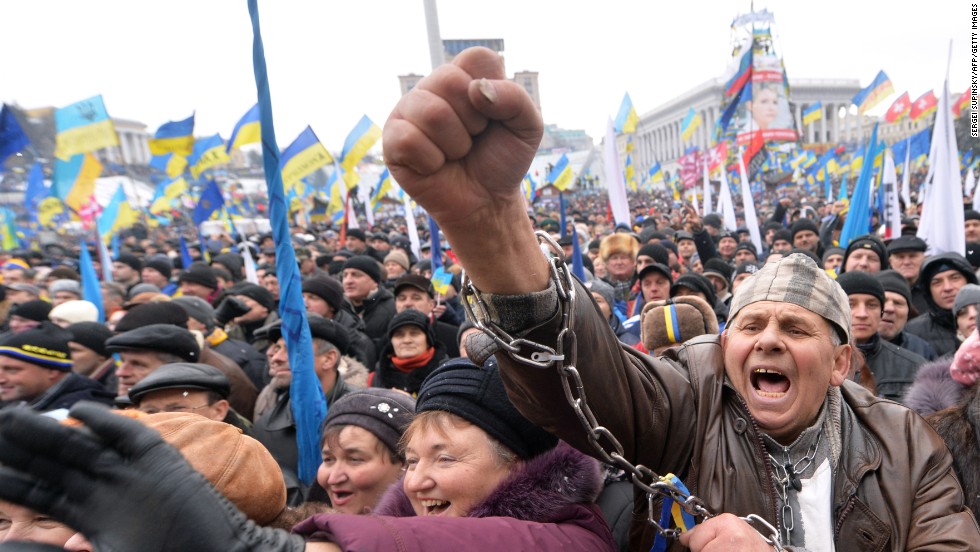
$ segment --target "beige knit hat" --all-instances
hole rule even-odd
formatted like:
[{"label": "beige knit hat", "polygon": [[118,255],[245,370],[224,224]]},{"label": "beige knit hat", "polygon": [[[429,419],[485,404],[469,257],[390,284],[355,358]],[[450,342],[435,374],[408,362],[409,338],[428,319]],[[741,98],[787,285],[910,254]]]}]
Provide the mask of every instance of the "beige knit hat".
[{"label": "beige knit hat", "polygon": [[699,335],[719,333],[717,318],[710,305],[698,296],[680,296],[675,298],[647,303],[641,313],[641,341],[650,353],[658,352],[657,349],[681,343]]},{"label": "beige knit hat", "polygon": [[741,309],[750,304],[761,301],[785,302],[794,304],[821,316],[834,325],[844,343],[849,343],[851,332],[851,318],[849,302],[846,294],[839,284],[813,261],[809,256],[797,253],[785,257],[774,263],[769,263],[739,286],[731,302],[728,321],[733,321]]}]

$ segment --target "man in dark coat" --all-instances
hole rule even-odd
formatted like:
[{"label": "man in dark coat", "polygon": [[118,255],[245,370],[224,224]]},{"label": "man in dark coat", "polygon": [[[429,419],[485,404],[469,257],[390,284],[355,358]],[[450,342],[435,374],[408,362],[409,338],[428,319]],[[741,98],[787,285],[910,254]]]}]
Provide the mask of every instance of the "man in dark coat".
[{"label": "man in dark coat", "polygon": [[967,283],[978,284],[977,277],[968,261],[960,253],[946,252],[929,258],[922,266],[917,286],[923,293],[929,310],[910,321],[907,325],[907,330],[930,343],[937,354],[941,356],[955,351],[959,344],[956,322],[952,310],[956,295],[960,288]]},{"label": "man in dark coat", "polygon": [[25,404],[35,410],[47,412],[70,408],[76,402],[83,400],[95,401],[111,406],[114,394],[105,389],[99,382],[71,371],[72,363],[68,343],[72,338],[70,333],[50,323],[46,322],[37,328],[6,336],[0,343],[0,399],[9,406],[13,404]]},{"label": "man in dark coat", "polygon": [[376,342],[385,336],[389,322],[396,312],[393,295],[380,285],[382,281],[381,266],[373,257],[362,255],[349,258],[344,265],[342,282],[346,298],[352,305],[355,313],[364,321],[366,334]]}]

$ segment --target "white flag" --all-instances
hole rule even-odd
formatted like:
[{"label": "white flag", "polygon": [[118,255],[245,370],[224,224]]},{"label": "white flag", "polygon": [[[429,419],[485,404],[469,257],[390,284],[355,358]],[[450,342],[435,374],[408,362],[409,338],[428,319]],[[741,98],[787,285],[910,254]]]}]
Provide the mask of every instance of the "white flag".
[{"label": "white flag", "polygon": [[403,194],[403,198],[405,213],[405,219],[412,251],[417,258],[421,258],[420,249],[420,242],[414,214],[411,204],[411,199],[407,194]]},{"label": "white flag", "polygon": [[946,252],[955,252],[965,256],[965,244],[963,199],[963,189],[960,181],[958,153],[949,98],[948,78],[947,76],[939,103],[932,135],[932,141],[929,158],[929,169],[925,189],[925,198],[922,202],[922,214],[917,236],[928,244],[927,255],[934,255]]},{"label": "white flag", "polygon": [[259,285],[259,280],[257,274],[256,266],[249,247],[247,243],[243,241],[241,248],[244,259],[244,266],[246,281],[253,284]]},{"label": "white flag", "polygon": [[893,158],[890,150],[886,150],[881,183],[884,192],[883,211],[883,218],[882,222],[885,229],[884,237],[887,239],[895,238],[901,235],[901,212],[898,195],[897,184],[897,176]]},{"label": "white flag", "polygon": [[[756,249],[757,255],[761,255],[762,250],[762,241],[759,229],[758,220],[751,191],[750,184],[742,155],[738,155],[739,161],[739,169],[741,184],[741,191],[745,220],[750,234],[750,238]],[[734,220],[734,211],[731,216]]]},{"label": "white flag", "polygon": [[733,232],[737,231],[737,225],[733,200],[727,178],[726,171],[722,169],[721,173],[719,209],[723,219],[724,227],[728,230]]},{"label": "white flag", "polygon": [[607,185],[609,200],[615,223],[630,226],[631,222],[623,174],[620,165],[619,155],[616,144],[616,136],[612,119],[607,119],[607,130],[604,143],[604,174]]},{"label": "white flag", "polygon": [[911,205],[910,190],[910,155],[911,139],[910,137],[906,149],[906,156],[904,166],[902,187],[901,189],[902,198],[907,208]]},{"label": "white flag", "polygon": [[704,158],[703,169],[703,211],[702,216],[710,213],[711,199],[711,190],[708,167],[708,160]]}]

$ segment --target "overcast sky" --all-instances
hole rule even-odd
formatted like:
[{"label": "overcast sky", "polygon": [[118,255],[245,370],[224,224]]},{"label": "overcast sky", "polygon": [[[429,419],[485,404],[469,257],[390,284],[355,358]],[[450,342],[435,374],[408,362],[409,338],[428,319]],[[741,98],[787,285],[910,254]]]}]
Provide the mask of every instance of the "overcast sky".
[{"label": "overcast sky", "polygon": [[[161,123],[197,112],[196,135],[219,133],[227,140],[236,121],[256,100],[251,54],[252,34],[245,0],[169,0],[165,2],[122,0],[6,0],[0,9],[0,50],[3,54],[0,100],[26,107],[61,106],[101,93],[111,116],[142,121],[152,133]],[[545,122],[585,130],[597,140],[603,136],[607,117],[614,117],[625,90],[641,114],[720,74],[730,59],[732,17],[749,10],[749,2],[714,1],[664,2],[648,0],[562,1],[497,0],[480,2],[441,0],[438,5],[442,38],[503,38],[508,75],[518,70],[539,71],[542,108]],[[365,113],[381,126],[399,96],[397,74],[428,74],[430,65],[422,0],[259,0],[278,140],[283,148],[309,123],[329,150],[340,151],[345,135]],[[775,39],[790,78],[852,78],[866,86],[881,68],[891,77],[896,93],[871,113],[881,113],[906,89],[913,100],[931,88],[941,91],[952,38],[951,90],[957,94],[970,83],[970,2],[943,0],[917,4],[847,0],[806,1],[778,0],[754,3],[775,13]]]}]

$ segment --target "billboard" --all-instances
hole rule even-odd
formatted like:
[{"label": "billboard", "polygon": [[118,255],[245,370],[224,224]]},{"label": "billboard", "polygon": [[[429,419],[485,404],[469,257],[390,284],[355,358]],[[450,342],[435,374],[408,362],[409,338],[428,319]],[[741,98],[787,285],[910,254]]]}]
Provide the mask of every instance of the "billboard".
[{"label": "billboard", "polygon": [[751,95],[743,93],[742,100],[736,111],[737,144],[744,145],[749,143],[754,132],[761,131],[763,140],[769,142],[796,141],[798,137],[788,99],[788,89],[781,60],[774,53],[757,50],[753,54],[751,85]]}]

